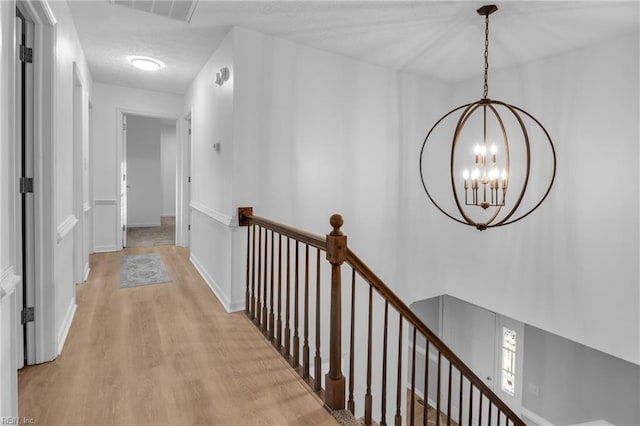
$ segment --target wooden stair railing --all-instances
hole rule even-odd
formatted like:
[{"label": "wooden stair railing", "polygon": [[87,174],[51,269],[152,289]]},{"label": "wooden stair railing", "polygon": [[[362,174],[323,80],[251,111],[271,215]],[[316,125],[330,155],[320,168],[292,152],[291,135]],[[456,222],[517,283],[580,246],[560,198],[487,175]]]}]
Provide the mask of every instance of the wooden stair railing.
[{"label": "wooden stair railing", "polygon": [[[238,209],[239,225],[248,227],[247,238],[245,313],[314,391],[319,395],[330,410],[347,409],[357,417],[363,417],[365,425],[371,425],[376,414],[380,426],[387,425],[388,412],[392,411],[394,426],[401,426],[403,393],[407,392],[407,373],[410,380],[406,423],[427,425],[428,409],[424,406],[422,419],[417,419],[416,406],[413,402],[418,394],[427,404],[431,400],[436,413],[435,425],[524,425],[523,421],[436,335],[406,305],[372,270],[347,247],[347,238],[340,229],[344,223],[338,214],[329,218],[333,230],[325,237],[307,232],[254,215],[252,207]],[[343,320],[342,266],[345,262],[351,269],[351,285],[346,298],[349,302],[348,379],[343,375],[342,366]],[[366,317],[366,343],[356,344],[365,337],[356,336],[357,290],[364,291],[369,302]],[[425,350],[424,359],[423,395],[419,395],[416,386],[416,353],[419,341],[424,341]],[[311,279],[314,265],[314,313],[313,323],[314,350],[311,370],[309,334]],[[380,369],[374,366],[374,316],[382,330],[381,353],[378,357]],[[330,284],[328,301],[322,304],[321,270],[330,265]],[[322,313],[329,311],[328,337],[322,334]],[[396,354],[393,378],[388,377],[389,352]],[[395,390],[395,406],[388,411],[387,394],[389,390]],[[328,354],[329,367],[322,381],[322,353]],[[366,358],[365,379],[357,382],[356,374]],[[410,349],[410,360],[403,360],[404,346]],[[321,263],[321,252],[325,252],[328,265]],[[397,339],[397,344],[389,345],[392,333]],[[385,307],[374,313],[374,307],[382,303]],[[390,314],[397,316],[397,324],[389,320]],[[374,414],[374,396],[380,404]],[[300,333],[300,314],[303,314],[302,337]],[[403,330],[409,332],[410,348]],[[357,389],[365,391],[360,397],[356,397]],[[300,364],[300,346],[302,338],[302,364]],[[320,348],[323,341],[328,342],[328,348]],[[380,389],[374,392],[374,378]],[[364,290],[355,285],[364,281]],[[301,268],[300,257],[303,253],[304,261]],[[435,358],[436,368],[430,366]],[[381,375],[373,375],[373,368]],[[374,301],[374,292],[380,298]],[[361,400],[362,408],[355,406]],[[380,341],[380,333],[375,336]]]}]

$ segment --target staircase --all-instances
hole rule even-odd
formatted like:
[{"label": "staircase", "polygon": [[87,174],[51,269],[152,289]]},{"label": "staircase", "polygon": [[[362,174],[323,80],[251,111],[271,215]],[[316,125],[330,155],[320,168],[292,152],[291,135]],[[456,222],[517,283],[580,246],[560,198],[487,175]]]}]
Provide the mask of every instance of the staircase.
[{"label": "staircase", "polygon": [[[239,225],[247,228],[245,313],[326,405],[343,424],[386,425],[391,423],[397,426],[404,424],[491,425],[524,425],[523,421],[443,342],[431,331],[347,245],[347,237],[340,231],[344,220],[337,214],[330,218],[331,232],[325,236],[309,233],[253,214],[253,208],[247,207],[238,210]],[[438,415],[429,416],[427,407],[420,409],[414,401],[430,401]],[[416,348],[424,347],[427,355],[423,362],[417,361]],[[422,385],[424,395],[418,394],[417,384]],[[437,360],[434,367],[429,361],[430,357]]]}]

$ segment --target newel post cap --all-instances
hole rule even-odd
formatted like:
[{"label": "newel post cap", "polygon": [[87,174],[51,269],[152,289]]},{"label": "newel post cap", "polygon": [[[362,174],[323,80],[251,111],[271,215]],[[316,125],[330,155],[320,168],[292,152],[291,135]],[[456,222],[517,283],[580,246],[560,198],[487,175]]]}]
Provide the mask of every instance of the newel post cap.
[{"label": "newel post cap", "polygon": [[340,229],[343,226],[344,222],[342,216],[338,214],[333,214],[330,218],[330,225],[331,225],[333,229],[330,234],[332,236],[342,236],[344,235]]}]

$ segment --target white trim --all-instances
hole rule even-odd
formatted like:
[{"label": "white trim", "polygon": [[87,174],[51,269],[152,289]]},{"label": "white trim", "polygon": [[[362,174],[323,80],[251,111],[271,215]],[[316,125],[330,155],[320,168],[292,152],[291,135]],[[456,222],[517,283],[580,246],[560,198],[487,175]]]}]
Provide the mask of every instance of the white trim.
[{"label": "white trim", "polygon": [[162,223],[158,222],[153,222],[155,223],[131,223],[127,224],[127,228],[140,227],[160,227]]},{"label": "white trim", "polygon": [[73,321],[77,307],[75,296],[71,301],[70,305],[65,316],[62,326],[58,333],[58,345],[57,347],[59,356],[61,354]]},{"label": "white trim", "polygon": [[94,203],[96,206],[101,205],[117,205],[117,200],[112,198],[96,198],[94,199]]},{"label": "white trim", "polygon": [[105,245],[103,246],[98,246],[94,247],[94,253],[99,253],[110,252],[119,251],[119,249],[114,245]]},{"label": "white trim", "polygon": [[168,218],[173,217],[174,219],[176,215],[173,213],[165,213],[160,215],[161,218]]},{"label": "white trim", "polygon": [[203,205],[203,204],[196,202],[190,202],[189,207],[193,210],[198,211],[198,212],[207,216],[212,219],[217,221],[222,224],[226,226],[231,227],[232,217]]},{"label": "white trim", "polygon": [[0,278],[0,303],[4,301],[8,297],[12,295],[15,291],[18,285],[21,281],[21,277],[15,274],[16,273],[12,265],[4,270]]},{"label": "white trim", "polygon": [[553,423],[540,416],[533,412],[529,410],[523,406],[521,412],[521,417],[526,417],[531,420],[532,420],[539,426],[555,426]]},{"label": "white trim", "polygon": [[84,205],[83,210],[85,214],[88,214],[91,209],[91,207],[90,203],[86,202]]},{"label": "white trim", "polygon": [[90,272],[90,267],[88,262],[85,266],[85,274],[83,282],[86,282],[88,279]]},{"label": "white trim", "polygon": [[72,231],[79,221],[78,220],[75,215],[72,214],[66,218],[57,228],[57,242],[59,243]]},{"label": "white trim", "polygon": [[190,260],[205,282],[223,306],[228,313],[236,312],[244,309],[244,300],[242,301],[231,302],[228,297],[225,296],[223,291],[213,278],[209,274],[199,260],[198,260],[193,253],[190,256]]}]

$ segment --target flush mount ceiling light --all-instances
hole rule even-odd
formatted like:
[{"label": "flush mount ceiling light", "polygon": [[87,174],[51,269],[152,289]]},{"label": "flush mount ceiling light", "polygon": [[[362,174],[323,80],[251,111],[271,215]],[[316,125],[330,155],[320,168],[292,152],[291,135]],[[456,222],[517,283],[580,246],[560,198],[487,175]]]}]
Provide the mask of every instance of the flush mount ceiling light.
[{"label": "flush mount ceiling light", "polygon": [[[477,10],[478,14],[485,17],[484,84],[483,97],[478,101],[457,107],[439,119],[426,136],[420,154],[420,175],[425,192],[433,204],[445,215],[457,222],[475,227],[479,230],[511,224],[524,218],[538,208],[547,197],[555,180],[556,162],[555,148],[547,131],[537,119],[523,109],[498,100],[488,99],[488,74],[489,16],[499,9],[494,5],[486,5]],[[437,203],[436,198],[444,197],[448,185],[438,188],[429,186],[427,181],[441,183],[448,180],[442,177],[449,175],[453,200]],[[453,124],[453,114],[462,111],[458,118],[453,132],[444,130],[447,122]],[[526,195],[528,189],[533,188],[534,195]],[[448,156],[447,161],[443,161],[442,156]]]},{"label": "flush mount ceiling light", "polygon": [[142,70],[149,71],[156,71],[162,68],[165,65],[161,62],[152,58],[136,56],[137,57],[130,57],[128,58],[132,65]]}]

